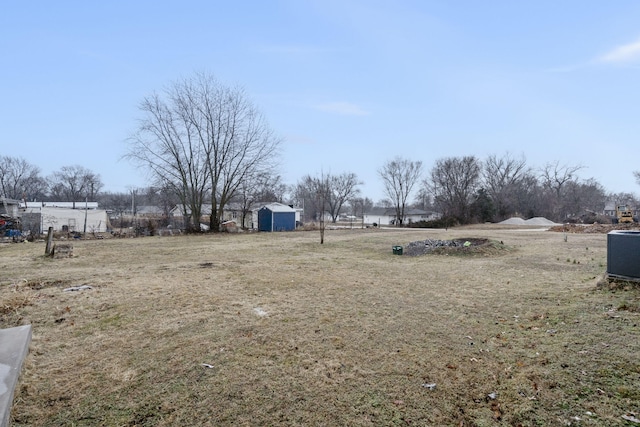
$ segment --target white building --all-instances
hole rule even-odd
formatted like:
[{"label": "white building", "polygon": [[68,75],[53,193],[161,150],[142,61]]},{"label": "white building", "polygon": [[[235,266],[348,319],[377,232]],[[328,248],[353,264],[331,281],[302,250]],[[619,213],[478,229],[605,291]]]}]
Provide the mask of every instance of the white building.
[{"label": "white building", "polygon": [[27,207],[21,214],[21,219],[23,231],[29,230],[34,233],[43,233],[47,231],[49,227],[53,227],[53,231],[78,232],[85,232],[89,233],[98,232],[105,232],[110,228],[106,211],[101,209],[97,209],[97,203],[94,202],[95,208],[83,209],[85,208],[78,208],[79,202],[76,209],[51,206],[43,206],[43,202],[28,202]]},{"label": "white building", "polygon": [[[373,207],[369,211],[364,213],[364,224],[394,225],[396,218],[396,212],[395,208]],[[405,210],[405,216],[404,223],[407,224],[411,222],[428,221],[439,219],[441,215],[434,212],[429,212],[419,209],[409,208]]]},{"label": "white building", "polygon": [[98,209],[98,202],[49,202],[38,201],[36,202],[25,202],[27,208],[51,207],[73,209]]}]

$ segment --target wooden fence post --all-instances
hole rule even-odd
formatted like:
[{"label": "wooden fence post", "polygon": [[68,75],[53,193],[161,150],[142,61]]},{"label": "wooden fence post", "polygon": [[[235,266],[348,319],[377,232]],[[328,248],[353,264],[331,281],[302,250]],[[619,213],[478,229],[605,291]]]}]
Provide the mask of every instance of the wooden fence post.
[{"label": "wooden fence post", "polygon": [[46,242],[45,255],[50,257],[51,253],[53,236],[53,227],[49,227]]}]

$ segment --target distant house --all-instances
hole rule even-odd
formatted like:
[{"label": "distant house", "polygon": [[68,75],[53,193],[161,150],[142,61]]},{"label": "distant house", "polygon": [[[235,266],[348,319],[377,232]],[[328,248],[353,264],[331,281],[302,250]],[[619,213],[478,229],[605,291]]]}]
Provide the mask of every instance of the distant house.
[{"label": "distant house", "polygon": [[[396,212],[395,208],[378,207],[374,207],[364,213],[364,224],[395,225],[396,219]],[[406,224],[411,222],[428,221],[439,219],[441,215],[435,212],[430,212],[419,209],[411,208],[405,210],[405,216],[404,223]]]},{"label": "distant house", "polygon": [[142,205],[140,206],[136,206],[136,213],[139,217],[152,218],[159,218],[165,216],[165,210],[161,207],[150,205]]},{"label": "distant house", "polygon": [[2,202],[0,205],[0,214],[4,214],[14,218],[19,216],[20,208],[24,206],[24,202],[14,199],[10,199],[1,197]]},{"label": "distant house", "polygon": [[278,203],[271,203],[261,207],[258,211],[258,230],[271,232],[276,231],[293,231],[296,227],[296,210],[290,206]]},{"label": "distant house", "polygon": [[605,203],[605,205],[603,213],[605,216],[613,217],[615,216],[615,212],[616,204],[614,201],[609,201]]},{"label": "distant house", "polygon": [[[257,228],[257,207],[251,207],[244,217],[244,223],[242,223],[242,207],[240,203],[230,203],[225,206],[222,215],[222,223],[230,221],[235,222],[238,227],[247,228]],[[169,214],[171,221],[177,228],[184,228],[184,215],[191,216],[191,210],[189,206],[179,204],[170,210]],[[201,223],[205,224],[208,226],[211,214],[211,203],[205,203],[201,208]]]},{"label": "distant house", "polygon": [[[622,203],[617,203],[614,201],[606,201],[603,213],[605,216],[612,217],[612,218],[616,216],[616,204],[620,205]],[[631,208],[633,216],[636,217],[638,216],[640,212],[638,209],[632,208]]]},{"label": "distant house", "polygon": [[222,222],[233,221],[239,227],[249,229],[253,229],[257,228],[258,221],[257,210],[265,204],[255,204],[248,207],[243,213],[244,207],[242,203],[230,202],[225,207],[223,211]]}]

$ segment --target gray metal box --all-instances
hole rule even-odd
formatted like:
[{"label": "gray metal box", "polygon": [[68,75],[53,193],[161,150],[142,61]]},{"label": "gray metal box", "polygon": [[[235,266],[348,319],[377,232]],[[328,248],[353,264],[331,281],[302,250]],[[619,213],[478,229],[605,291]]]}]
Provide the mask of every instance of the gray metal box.
[{"label": "gray metal box", "polygon": [[617,230],[607,233],[607,273],[610,275],[640,279],[640,231],[622,230]]}]

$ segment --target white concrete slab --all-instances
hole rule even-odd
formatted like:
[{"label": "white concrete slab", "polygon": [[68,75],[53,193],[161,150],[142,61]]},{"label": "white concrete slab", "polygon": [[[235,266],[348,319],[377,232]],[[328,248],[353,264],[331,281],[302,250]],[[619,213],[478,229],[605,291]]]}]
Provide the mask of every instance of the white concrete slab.
[{"label": "white concrete slab", "polygon": [[31,325],[27,325],[18,327],[5,329],[0,329],[0,427],[5,427],[9,426],[9,421],[13,399],[14,392],[21,370],[23,361],[28,352],[32,332]]}]

